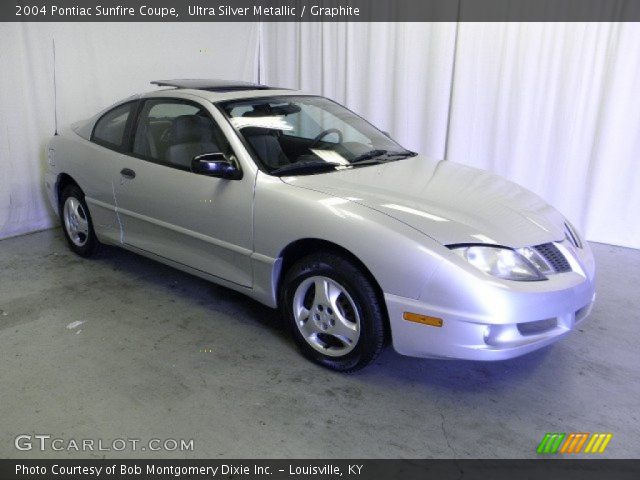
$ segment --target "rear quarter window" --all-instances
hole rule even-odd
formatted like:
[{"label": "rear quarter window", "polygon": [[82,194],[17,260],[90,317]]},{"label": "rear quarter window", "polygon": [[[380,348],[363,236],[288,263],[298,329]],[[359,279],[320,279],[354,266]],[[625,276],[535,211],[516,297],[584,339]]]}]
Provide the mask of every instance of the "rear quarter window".
[{"label": "rear quarter window", "polygon": [[93,132],[92,141],[107,147],[119,150],[124,149],[125,145],[127,127],[134,108],[136,103],[130,102],[116,107],[103,115],[96,123]]}]

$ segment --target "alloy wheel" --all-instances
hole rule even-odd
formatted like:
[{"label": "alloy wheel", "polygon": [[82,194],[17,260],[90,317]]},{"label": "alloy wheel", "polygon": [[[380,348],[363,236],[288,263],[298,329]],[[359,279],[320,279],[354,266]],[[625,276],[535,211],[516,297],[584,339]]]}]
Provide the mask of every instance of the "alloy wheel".
[{"label": "alloy wheel", "polygon": [[65,201],[63,209],[63,216],[65,228],[69,237],[75,246],[81,247],[85,245],[89,238],[89,228],[88,217],[81,203],[77,198],[70,196]]},{"label": "alloy wheel", "polygon": [[353,299],[342,285],[330,278],[323,276],[312,276],[303,280],[297,288],[293,297],[293,313],[296,325],[302,335],[308,344],[316,350],[326,355],[336,357],[346,355],[354,349],[360,336],[361,324],[358,310]]}]

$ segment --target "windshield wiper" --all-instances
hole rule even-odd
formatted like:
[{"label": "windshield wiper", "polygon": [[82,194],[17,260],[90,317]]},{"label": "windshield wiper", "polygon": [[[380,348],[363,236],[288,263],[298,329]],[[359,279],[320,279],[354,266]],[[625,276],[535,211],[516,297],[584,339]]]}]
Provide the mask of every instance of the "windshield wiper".
[{"label": "windshield wiper", "polygon": [[273,175],[279,176],[289,174],[307,173],[310,174],[336,170],[338,168],[350,168],[357,164],[361,166],[379,164],[397,157],[401,158],[405,158],[417,155],[415,152],[408,151],[400,152],[391,152],[381,149],[375,149],[367,152],[356,157],[350,161],[350,164],[345,164],[334,162],[314,161],[302,162],[298,162],[282,166],[270,172]]},{"label": "windshield wiper", "polygon": [[375,149],[370,151],[369,151],[362,154],[350,160],[350,163],[357,163],[361,161],[368,160],[385,155],[386,153],[387,155],[387,150],[379,149]]},{"label": "windshield wiper", "polygon": [[407,151],[399,152],[387,152],[386,156],[389,157],[398,157],[407,158],[412,157],[417,155],[417,153],[412,151],[406,150]]},{"label": "windshield wiper", "polygon": [[[352,163],[363,163],[370,164],[381,163],[383,160],[378,157],[385,157],[385,159],[400,157],[404,158],[417,155],[416,153],[411,151],[397,152],[380,149],[376,149],[364,153],[356,157],[349,162]],[[378,159],[374,162],[372,162],[373,159]]]},{"label": "windshield wiper", "polygon": [[281,176],[279,175],[302,173],[317,173],[334,170],[338,167],[345,166],[335,162],[303,162],[301,163],[293,163],[278,168],[270,172],[272,175]]}]

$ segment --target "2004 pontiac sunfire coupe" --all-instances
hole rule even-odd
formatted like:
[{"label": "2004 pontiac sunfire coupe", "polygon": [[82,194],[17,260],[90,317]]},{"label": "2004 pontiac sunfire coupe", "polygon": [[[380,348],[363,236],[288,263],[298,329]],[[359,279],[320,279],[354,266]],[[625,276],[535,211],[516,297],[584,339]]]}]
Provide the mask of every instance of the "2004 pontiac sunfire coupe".
[{"label": "2004 pontiac sunfire coupe", "polygon": [[451,162],[430,160],[404,148],[353,112],[323,97],[240,82],[181,80],[153,82],[167,88],[125,99],[86,121],[77,123],[50,139],[45,183],[51,202],[59,213],[71,250],[88,257],[100,243],[117,245],[242,292],[268,306],[280,309],[303,353],[320,364],[341,371],[351,371],[369,364],[389,340],[399,353],[412,356],[484,360],[508,359],[536,350],[561,338],[588,315],[594,299],[594,262],[589,248],[575,228],[558,212],[532,193],[493,174]]}]

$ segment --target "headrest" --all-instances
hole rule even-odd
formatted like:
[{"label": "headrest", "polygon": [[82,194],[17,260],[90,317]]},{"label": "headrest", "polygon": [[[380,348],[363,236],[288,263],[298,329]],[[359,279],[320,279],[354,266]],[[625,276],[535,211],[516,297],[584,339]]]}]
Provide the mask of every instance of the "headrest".
[{"label": "headrest", "polygon": [[268,116],[272,115],[270,105],[266,104],[262,105],[256,105],[252,107],[253,109],[244,113],[242,116],[245,117],[261,117]]},{"label": "headrest", "polygon": [[174,143],[194,143],[204,141],[208,141],[212,138],[213,128],[212,122],[209,118],[196,115],[183,115],[177,117],[172,121],[171,130],[171,135]]},{"label": "headrest", "polygon": [[252,137],[268,135],[273,135],[275,132],[271,129],[260,127],[246,127],[241,129],[241,131],[245,137]]}]

